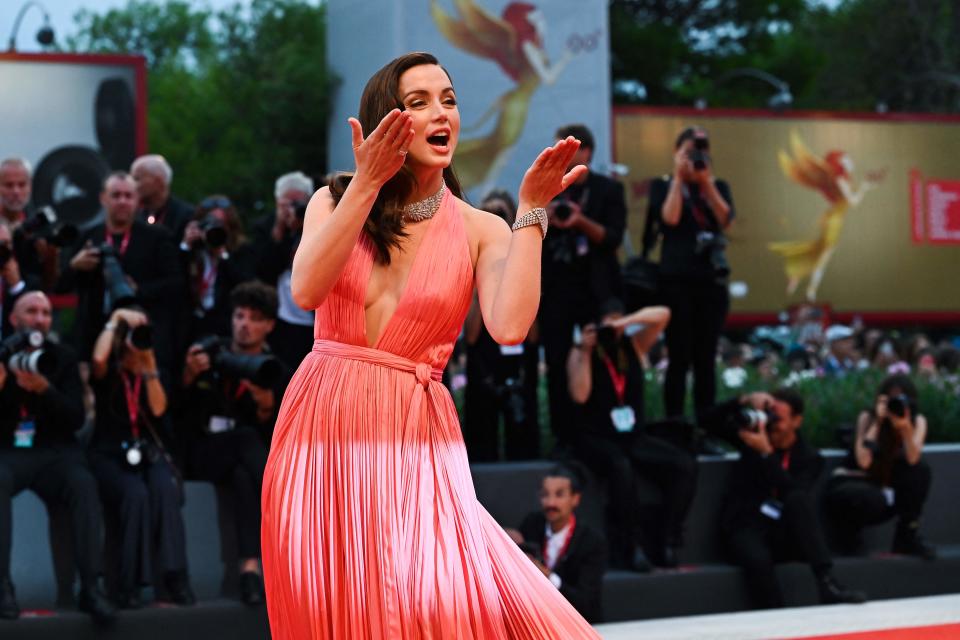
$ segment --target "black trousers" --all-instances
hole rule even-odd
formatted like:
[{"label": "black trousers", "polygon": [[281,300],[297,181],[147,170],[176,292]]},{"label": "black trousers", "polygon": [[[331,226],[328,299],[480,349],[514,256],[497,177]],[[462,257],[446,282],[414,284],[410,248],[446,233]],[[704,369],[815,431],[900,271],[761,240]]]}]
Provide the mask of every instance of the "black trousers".
[{"label": "black trousers", "polygon": [[82,449],[56,449],[0,450],[0,578],[9,577],[12,536],[12,498],[25,489],[32,490],[48,503],[56,502],[66,505],[70,515],[75,563],[84,587],[94,587],[100,570],[101,510],[96,481],[91,473]]},{"label": "black trousers", "polygon": [[121,592],[128,592],[139,585],[151,583],[154,579],[152,559],[156,549],[160,572],[175,572],[186,571],[186,537],[181,511],[181,495],[173,472],[167,463],[161,459],[151,465],[144,461],[136,467],[131,467],[116,454],[91,450],[90,459],[106,507],[118,516],[120,528],[120,566],[118,586]]},{"label": "black trousers", "polygon": [[665,333],[668,356],[668,366],[664,387],[665,410],[668,417],[683,416],[687,373],[692,366],[694,377],[694,406],[697,414],[714,404],[716,392],[715,372],[718,342],[729,310],[729,294],[726,286],[713,283],[665,283],[662,289],[664,299],[671,312],[671,318]]},{"label": "black trousers", "polygon": [[268,342],[274,354],[286,365],[294,370],[298,368],[304,358],[312,349],[314,342],[314,326],[309,326],[292,324],[278,318],[274,329],[268,337]]},{"label": "black trousers", "polygon": [[467,382],[464,397],[464,409],[463,432],[470,462],[494,462],[500,460],[498,435],[501,415],[504,423],[504,458],[509,461],[539,459],[540,452],[537,389],[537,376],[538,354],[534,347],[527,346],[523,356],[523,385],[508,392],[505,385],[497,383],[495,374],[480,366],[471,366],[468,351]]},{"label": "black trousers", "polygon": [[566,364],[569,353],[573,343],[573,330],[575,325],[582,327],[589,323],[596,321],[596,302],[588,292],[574,292],[573,297],[544,296],[541,305],[541,311],[538,317],[541,337],[547,368],[547,387],[551,430],[559,445],[570,445],[576,431],[574,417],[576,413],[575,406],[569,393]]},{"label": "black trousers", "polygon": [[894,491],[894,505],[888,504],[882,488],[879,484],[864,478],[837,476],[832,478],[824,494],[825,507],[833,522],[845,534],[856,535],[863,527],[882,523],[896,516],[903,525],[919,520],[930,489],[932,474],[929,466],[922,459],[915,465],[911,465],[901,458],[893,464],[891,486]]},{"label": "black trousers", "polygon": [[205,436],[192,447],[190,452],[191,464],[196,478],[214,483],[229,486],[234,492],[236,507],[235,511],[239,558],[244,559],[260,557],[261,496],[264,471],[268,454],[267,448],[260,436],[253,428],[239,427],[233,431]]},{"label": "black trousers", "polygon": [[683,526],[695,493],[697,474],[696,460],[690,454],[662,439],[642,434],[633,434],[627,437],[608,437],[590,434],[580,434],[575,441],[575,454],[596,474],[606,479],[608,496],[608,538],[610,542],[612,561],[623,566],[629,562],[641,535],[636,479],[639,475],[657,485],[663,496],[661,530],[654,533],[661,543],[677,545],[682,541]]},{"label": "black trousers", "polygon": [[780,519],[774,520],[761,514],[758,509],[755,515],[742,516],[725,523],[723,533],[733,560],[744,570],[748,588],[757,606],[761,608],[771,608],[784,606],[784,600],[775,572],[775,564],[779,562],[798,561],[810,565],[815,575],[820,576],[832,567],[830,556],[818,518],[812,493],[803,491],[795,491],[783,500]]}]

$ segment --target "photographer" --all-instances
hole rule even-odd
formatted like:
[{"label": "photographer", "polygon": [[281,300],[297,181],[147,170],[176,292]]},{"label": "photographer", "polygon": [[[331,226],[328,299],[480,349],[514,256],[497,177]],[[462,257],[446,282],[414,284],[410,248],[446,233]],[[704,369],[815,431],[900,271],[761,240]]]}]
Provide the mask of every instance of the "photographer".
[{"label": "photographer", "polygon": [[[243,601],[250,606],[263,602],[260,561],[260,498],[271,433],[288,375],[285,366],[270,386],[259,386],[247,378],[240,378],[229,368],[215,366],[216,361],[201,342],[190,347],[183,372],[184,404],[189,410],[184,414],[188,467],[195,478],[232,487],[236,498],[236,525],[240,563],[240,590]],[[240,284],[231,294],[232,316],[232,337],[228,346],[229,353],[248,357],[267,356],[266,337],[274,328],[278,303],[275,289],[257,281]]]},{"label": "photographer", "polygon": [[148,154],[135,159],[130,168],[130,173],[135,181],[139,199],[139,211],[137,218],[149,225],[160,225],[167,229],[173,238],[180,238],[194,211],[193,206],[173,195],[170,190],[173,174],[172,168],[163,156],[156,154]]},{"label": "photographer", "polygon": [[58,271],[59,249],[63,242],[50,242],[55,237],[62,237],[52,233],[53,225],[48,223],[48,216],[56,220],[56,215],[49,207],[38,211],[30,207],[32,187],[32,167],[26,159],[13,157],[0,161],[0,221],[9,224],[13,251],[29,288],[49,288],[55,283]]},{"label": "photographer", "polygon": [[815,485],[823,467],[823,461],[818,451],[807,443],[799,432],[803,422],[804,401],[794,390],[780,389],[771,394],[758,392],[733,399],[704,411],[700,419],[708,432],[726,439],[741,453],[731,478],[728,494],[721,512],[720,530],[736,563],[744,569],[749,590],[759,608],[783,607],[784,601],[775,572],[775,563],[795,560],[808,564],[814,573],[821,604],[865,602],[864,593],[846,589],[832,576],[832,562],[819,521],[814,499]]},{"label": "photographer", "polygon": [[[47,503],[64,502],[70,514],[73,555],[81,582],[78,606],[99,622],[108,622],[114,618],[114,607],[99,590],[98,583],[101,531],[101,511],[96,482],[91,474],[84,453],[75,440],[73,433],[83,425],[82,386],[76,356],[69,348],[46,341],[39,345],[28,343],[24,349],[15,349],[9,337],[0,347],[0,442],[0,618],[16,619],[20,612],[10,578],[10,563],[12,524],[12,498],[24,489],[31,489]],[[10,314],[13,327],[17,332],[32,332],[45,338],[50,330],[52,313],[49,299],[42,292],[30,291],[19,296]],[[9,351],[45,359],[44,373],[19,366],[10,367]]]},{"label": "photographer", "polygon": [[140,585],[151,583],[153,578],[152,561],[155,550],[169,595],[176,604],[190,605],[196,602],[187,578],[185,529],[180,509],[183,498],[179,475],[161,439],[161,419],[167,411],[167,396],[159,380],[156,359],[145,327],[149,324],[146,314],[132,309],[120,309],[113,312],[97,338],[91,361],[92,384],[96,401],[96,421],[90,448],[90,460],[106,504],[119,516],[120,558],[118,600],[122,608],[140,608]]},{"label": "photographer", "polygon": [[931,469],[922,458],[922,450],[927,433],[927,420],[919,411],[916,387],[908,376],[900,374],[887,377],[880,385],[874,409],[860,413],[853,450],[846,463],[835,471],[824,497],[827,510],[840,532],[844,546],[854,550],[859,544],[859,534],[863,527],[882,523],[894,517],[898,520],[891,552],[917,556],[930,560],[936,558],[936,549],[919,535],[919,522],[931,483]]},{"label": "photographer", "polygon": [[[539,318],[540,334],[546,357],[551,428],[560,444],[568,444],[573,431],[572,408],[567,391],[566,360],[571,344],[574,325],[582,326],[595,318],[600,304],[609,297],[620,295],[620,269],[616,253],[622,241],[626,225],[626,206],[623,186],[618,182],[589,170],[548,206],[550,230],[543,244],[542,297]],[[568,125],[556,131],[557,140],[572,135],[582,142],[569,167],[580,164],[589,165],[594,151],[594,137],[584,125]]]},{"label": "photographer", "polygon": [[663,307],[648,307],[625,316],[620,300],[611,298],[602,305],[599,323],[585,326],[580,344],[573,345],[568,358],[569,393],[575,405],[578,427],[573,440],[575,454],[596,473],[607,480],[608,502],[608,538],[610,542],[612,563],[621,567],[639,571],[650,570],[642,550],[636,477],[641,476],[656,484],[664,495],[659,530],[650,533],[655,548],[654,563],[672,568],[677,565],[683,525],[695,492],[696,464],[691,455],[668,442],[645,433],[644,386],[644,358],[669,321],[669,311]]},{"label": "photographer", "polygon": [[252,248],[244,236],[240,217],[233,203],[224,195],[212,195],[201,201],[192,220],[186,226],[179,246],[183,270],[187,278],[187,303],[180,329],[186,331],[185,340],[180,345],[189,344],[199,336],[211,334],[222,335],[230,330],[230,293],[235,286],[254,277]]},{"label": "photographer", "polygon": [[671,313],[671,321],[666,333],[669,362],[664,388],[665,411],[669,417],[683,416],[687,373],[692,365],[694,376],[694,407],[698,414],[715,403],[715,367],[718,341],[729,309],[728,283],[729,269],[725,254],[726,239],[723,232],[734,218],[733,200],[727,182],[713,178],[707,133],[696,126],[683,131],[676,139],[673,176],[651,180],[644,245],[652,244],[657,233],[663,236],[659,273],[661,294]]},{"label": "photographer", "polygon": [[[67,291],[76,289],[79,294],[77,313],[81,360],[87,360],[107,315],[114,309],[131,301],[116,299],[124,295],[119,289],[131,290],[134,297],[149,315],[155,332],[155,349],[160,365],[169,371],[173,361],[174,321],[175,306],[170,301],[180,297],[182,281],[176,250],[169,233],[162,227],[134,220],[137,203],[136,183],[130,174],[115,172],[105,180],[101,198],[105,213],[105,222],[94,226],[83,234],[62,275],[59,289]],[[117,267],[119,282],[106,283],[105,267]]]},{"label": "photographer", "polygon": [[574,511],[580,504],[582,493],[581,480],[573,470],[563,464],[550,469],[542,480],[540,494],[541,511],[529,514],[517,530],[507,530],[508,534],[518,543],[532,561],[561,593],[590,623],[602,621],[602,584],[606,561],[606,546],[601,534],[585,523],[577,521]]},{"label": "photographer", "polygon": [[27,284],[22,278],[18,262],[15,255],[9,223],[4,219],[0,219],[0,319],[0,339],[4,339],[12,333],[13,329],[11,325],[10,312],[18,296],[22,294],[27,288]]},{"label": "photographer", "polygon": [[277,330],[270,337],[271,347],[282,361],[296,368],[313,346],[314,311],[301,309],[293,300],[290,285],[293,255],[300,241],[307,203],[315,191],[313,180],[301,172],[296,171],[279,176],[275,184],[276,207],[274,216],[264,216],[255,223],[254,230],[257,261],[257,277],[269,285],[276,287],[279,300]]},{"label": "photographer", "polygon": [[[532,327],[524,341],[517,345],[499,345],[491,337],[482,320],[478,299],[475,295],[464,325],[464,336],[467,354],[463,428],[465,442],[471,462],[490,462],[499,460],[499,423],[502,415],[504,426],[504,456],[506,460],[528,460],[539,458],[539,432],[537,390],[539,356],[536,325]],[[506,191],[492,191],[481,204],[480,209],[493,213],[512,225],[517,214],[512,198]]]}]

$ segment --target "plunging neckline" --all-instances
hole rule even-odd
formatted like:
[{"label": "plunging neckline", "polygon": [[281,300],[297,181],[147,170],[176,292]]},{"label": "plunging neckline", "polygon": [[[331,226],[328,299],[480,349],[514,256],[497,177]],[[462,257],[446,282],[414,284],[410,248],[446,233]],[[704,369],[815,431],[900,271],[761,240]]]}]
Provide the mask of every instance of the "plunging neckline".
[{"label": "plunging neckline", "polygon": [[448,191],[444,196],[435,215],[430,219],[426,221],[429,226],[416,250],[406,279],[401,288],[401,292],[396,306],[375,340],[371,345],[367,329],[367,322],[365,302],[367,293],[369,289],[376,257],[376,249],[372,242],[367,237],[369,262],[365,282],[364,294],[361,312],[363,323],[364,346],[374,349],[378,349],[385,336],[391,328],[397,315],[407,298],[407,294],[419,266],[424,247],[434,230],[450,196]]}]

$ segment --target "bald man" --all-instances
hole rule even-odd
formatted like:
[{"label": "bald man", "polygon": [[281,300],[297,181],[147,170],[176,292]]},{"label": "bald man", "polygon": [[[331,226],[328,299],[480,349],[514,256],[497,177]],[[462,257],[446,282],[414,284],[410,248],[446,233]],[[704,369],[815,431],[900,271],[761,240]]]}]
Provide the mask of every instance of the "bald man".
[{"label": "bald man", "polygon": [[[101,510],[96,482],[87,465],[85,454],[75,439],[75,432],[84,424],[82,385],[76,356],[69,348],[46,341],[40,348],[52,355],[55,365],[49,375],[8,368],[7,363],[0,363],[0,619],[16,619],[20,612],[10,577],[10,563],[12,528],[12,498],[25,489],[33,490],[48,504],[61,504],[70,512],[74,556],[81,582],[78,605],[98,622],[105,623],[113,620],[115,609],[98,588],[98,582],[101,533]],[[19,296],[9,317],[14,330],[39,332],[45,339],[51,327],[51,305],[46,295],[38,291],[28,291]]]}]

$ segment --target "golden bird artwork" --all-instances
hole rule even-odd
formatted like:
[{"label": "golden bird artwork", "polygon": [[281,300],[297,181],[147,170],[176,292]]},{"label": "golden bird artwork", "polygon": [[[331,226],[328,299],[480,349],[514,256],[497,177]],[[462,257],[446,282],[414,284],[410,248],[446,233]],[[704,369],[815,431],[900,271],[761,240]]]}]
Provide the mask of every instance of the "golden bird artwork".
[{"label": "golden bird artwork", "polygon": [[885,177],[885,170],[868,173],[858,187],[853,184],[854,163],[846,152],[838,150],[830,151],[821,159],[808,149],[797,132],[790,133],[790,154],[781,149],[778,153],[779,164],[784,175],[792,182],[819,192],[828,202],[828,209],[821,214],[818,226],[819,232],[816,238],[811,240],[773,242],[768,244],[769,249],[783,258],[787,281],[787,295],[794,294],[803,280],[809,278],[805,298],[811,302],[815,300],[827,266],[837,246],[848,210],[859,205],[868,191],[882,183]]}]

